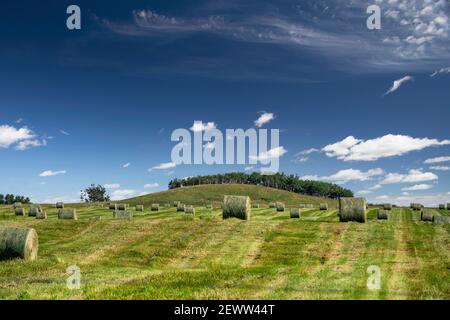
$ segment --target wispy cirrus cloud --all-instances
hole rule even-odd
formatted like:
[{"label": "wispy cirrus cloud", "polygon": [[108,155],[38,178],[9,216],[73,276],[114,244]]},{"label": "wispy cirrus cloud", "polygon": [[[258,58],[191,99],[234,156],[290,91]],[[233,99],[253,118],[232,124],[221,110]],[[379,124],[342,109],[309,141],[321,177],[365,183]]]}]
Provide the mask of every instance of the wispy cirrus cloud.
[{"label": "wispy cirrus cloud", "polygon": [[384,94],[385,96],[390,94],[396,91],[405,83],[413,80],[413,77],[409,76],[406,76],[402,78],[394,81],[392,85],[388,91]]},{"label": "wispy cirrus cloud", "polygon": [[272,113],[264,112],[259,116],[257,120],[254,121],[254,125],[259,128],[266,124],[275,119],[275,115]]},{"label": "wispy cirrus cloud", "polygon": [[42,172],[38,175],[41,177],[50,177],[60,175],[65,175],[67,173],[66,170],[61,170],[55,171],[51,170],[47,170]]},{"label": "wispy cirrus cloud", "polygon": [[149,171],[156,170],[165,170],[175,168],[177,166],[175,162],[165,162],[167,163],[162,163],[153,167],[149,169]]},{"label": "wispy cirrus cloud", "polygon": [[446,162],[450,162],[450,156],[440,156],[442,157],[431,158],[424,161],[425,164],[433,164]]}]

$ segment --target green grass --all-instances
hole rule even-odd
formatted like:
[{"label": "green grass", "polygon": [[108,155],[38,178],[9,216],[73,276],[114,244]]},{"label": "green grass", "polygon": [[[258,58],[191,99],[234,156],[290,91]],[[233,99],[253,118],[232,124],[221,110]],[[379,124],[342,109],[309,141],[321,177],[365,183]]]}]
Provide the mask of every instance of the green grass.
[{"label": "green grass", "polygon": [[[144,213],[134,212],[133,221],[113,220],[111,211],[104,207],[84,205],[78,208],[79,221],[58,221],[55,208],[46,208],[50,218],[46,221],[25,217],[14,217],[10,207],[0,207],[0,225],[35,227],[39,236],[39,259],[33,263],[19,260],[0,262],[0,298],[5,299],[446,299],[450,298],[449,226],[419,222],[419,214],[406,209],[393,209],[389,221],[376,221],[376,210],[370,210],[368,224],[338,223],[337,210],[320,211],[316,209],[302,209],[302,219],[289,219],[289,209],[282,214],[268,208],[252,209],[252,218],[249,222],[235,219],[222,220],[220,210],[198,207],[195,217],[176,212],[176,208],[162,208],[160,212],[150,212],[147,204]],[[70,291],[66,286],[66,267],[77,264],[81,270],[82,289]],[[366,267],[376,264],[381,270],[382,289],[378,291],[368,291]],[[102,221],[88,221],[91,216],[102,216]]]}]

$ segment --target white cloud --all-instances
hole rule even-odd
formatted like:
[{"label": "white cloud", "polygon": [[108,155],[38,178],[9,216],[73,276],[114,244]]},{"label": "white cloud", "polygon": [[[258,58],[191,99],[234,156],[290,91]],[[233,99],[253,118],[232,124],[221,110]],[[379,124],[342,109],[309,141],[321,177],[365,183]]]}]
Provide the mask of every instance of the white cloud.
[{"label": "white cloud", "polygon": [[416,185],[409,187],[405,187],[400,190],[404,191],[415,191],[428,190],[432,188],[434,186],[427,184],[416,184]]},{"label": "white cloud", "polygon": [[405,83],[414,79],[410,76],[406,76],[402,78],[394,81],[391,87],[384,95],[387,95],[396,91]]},{"label": "white cloud", "polygon": [[51,170],[47,170],[42,172],[38,175],[41,177],[49,177],[53,176],[62,175],[66,174],[66,170],[53,171]]},{"label": "white cloud", "polygon": [[309,157],[300,157],[295,160],[297,163],[303,163],[308,161],[309,159]]},{"label": "white cloud", "polygon": [[433,166],[429,168],[432,170],[443,171],[450,171],[450,167],[448,166]]},{"label": "white cloud", "polygon": [[46,140],[45,139],[41,141],[36,139],[31,139],[33,140],[23,140],[17,143],[17,144],[15,147],[16,150],[24,151],[33,147],[46,146],[47,144]]},{"label": "white cloud", "polygon": [[254,121],[254,125],[257,127],[261,127],[265,124],[273,120],[275,117],[273,113],[262,113],[258,119]]},{"label": "white cloud", "polygon": [[127,168],[132,164],[129,162],[127,163],[126,163],[121,167],[123,168]]},{"label": "white cloud", "polygon": [[440,141],[436,139],[422,138],[414,138],[409,136],[389,134],[381,137],[369,140],[361,140],[354,137],[350,136],[339,142],[325,146],[322,150],[325,152],[328,157],[335,157],[344,161],[375,161],[381,158],[400,156],[413,151],[419,151],[428,147],[437,146],[448,145],[450,144],[450,140],[444,140]]},{"label": "white cloud", "polygon": [[266,161],[272,159],[278,158],[282,156],[287,153],[287,150],[282,146],[281,146],[269,150],[265,152],[261,152],[258,156],[252,156],[248,157],[252,160],[261,161]]},{"label": "white cloud", "polygon": [[383,200],[383,202],[387,202],[401,206],[408,206],[412,203],[420,203],[428,207],[437,207],[441,203],[445,203],[449,202],[449,197],[450,193],[447,194],[445,193],[423,195],[411,194],[413,195],[408,194],[396,195],[386,195],[381,197],[377,197],[378,200]]},{"label": "white cloud", "polygon": [[16,123],[19,124],[23,122],[25,120],[22,118],[20,118],[16,120]]},{"label": "white cloud", "polygon": [[135,190],[131,189],[116,189],[118,190],[114,190],[111,195],[111,200],[121,200],[135,196],[139,195],[137,194],[139,193]]},{"label": "white cloud", "polygon": [[311,149],[307,149],[302,151],[297,154],[298,155],[308,155],[315,152],[317,152],[321,151],[315,148],[309,148]]},{"label": "white cloud", "polygon": [[369,190],[377,190],[383,187],[382,186],[381,184],[377,184],[369,188]]},{"label": "white cloud", "polygon": [[373,191],[369,190],[360,190],[362,191],[358,191],[357,194],[360,195],[367,195],[373,193]]},{"label": "white cloud", "polygon": [[21,141],[34,139],[36,137],[34,133],[32,131],[25,127],[18,129],[12,126],[6,125],[1,125],[0,128],[0,148],[7,148],[11,146],[13,144],[15,144]]},{"label": "white cloud", "polygon": [[244,168],[244,171],[248,172],[249,171],[253,170],[253,166],[248,166]]},{"label": "white cloud", "polygon": [[149,171],[154,170],[164,170],[174,168],[176,167],[176,163],[172,162],[168,162],[166,163],[162,163],[149,169]]},{"label": "white cloud", "polygon": [[157,183],[153,183],[149,184],[145,184],[144,187],[145,189],[158,188],[159,186],[159,184]]},{"label": "white cloud", "polygon": [[408,174],[390,173],[385,176],[384,180],[379,183],[383,185],[389,184],[408,183],[414,183],[430,181],[434,181],[440,179],[437,175],[431,172],[424,172],[418,169],[413,169],[408,172]]},{"label": "white cloud", "polygon": [[429,76],[434,77],[437,75],[442,74],[446,74],[450,73],[450,67],[446,67],[448,68],[441,68],[441,69],[436,71],[432,74]]},{"label": "white cloud", "polygon": [[385,171],[380,168],[372,169],[364,172],[360,170],[354,169],[349,169],[341,170],[334,174],[329,176],[320,177],[316,175],[309,175],[301,177],[301,179],[306,180],[317,180],[328,181],[337,183],[342,184],[352,181],[366,181],[370,180],[374,177],[383,175]]},{"label": "white cloud", "polygon": [[432,164],[446,162],[450,161],[450,156],[442,156],[444,157],[439,157],[428,159],[423,163],[427,164]]},{"label": "white cloud", "polygon": [[120,188],[120,184],[116,183],[112,183],[114,184],[106,184],[105,183],[104,188],[109,189],[118,189]]},{"label": "white cloud", "polygon": [[60,132],[61,134],[69,136],[70,134],[66,131],[61,129]]},{"label": "white cloud", "polygon": [[189,129],[192,130],[194,132],[198,132],[207,131],[211,130],[216,129],[216,124],[213,122],[204,123],[201,121],[194,121],[194,123],[192,127]]}]

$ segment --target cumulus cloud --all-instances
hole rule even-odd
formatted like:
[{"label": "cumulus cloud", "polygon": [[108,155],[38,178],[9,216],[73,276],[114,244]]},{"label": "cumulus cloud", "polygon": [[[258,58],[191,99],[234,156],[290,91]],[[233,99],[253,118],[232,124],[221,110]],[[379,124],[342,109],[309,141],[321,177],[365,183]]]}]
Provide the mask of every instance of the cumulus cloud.
[{"label": "cumulus cloud", "polygon": [[389,134],[381,137],[369,140],[361,140],[354,137],[350,136],[339,142],[325,146],[322,150],[325,152],[328,157],[335,157],[344,161],[375,161],[381,158],[400,156],[413,151],[419,151],[432,146],[441,146],[450,144],[450,140],[444,140],[440,141],[436,139],[422,138],[414,138],[409,136]]},{"label": "cumulus cloud", "polygon": [[145,184],[144,187],[145,189],[158,188],[159,186],[159,184],[157,183],[152,183],[148,184]]},{"label": "cumulus cloud", "polygon": [[433,164],[445,162],[449,162],[450,160],[450,156],[441,156],[443,157],[439,157],[428,159],[423,163],[427,164]]},{"label": "cumulus cloud", "polygon": [[41,177],[49,177],[53,176],[62,175],[66,174],[66,170],[53,171],[51,170],[47,170],[42,172],[38,175]]},{"label": "cumulus cloud", "polygon": [[373,193],[373,191],[369,190],[360,190],[362,191],[358,191],[357,194],[360,195],[367,195]]},{"label": "cumulus cloud", "polygon": [[283,146],[282,146],[274,148],[273,148],[267,151],[259,153],[259,155],[257,156],[250,156],[248,157],[252,160],[261,161],[267,161],[267,160],[279,158],[288,152]]},{"label": "cumulus cloud", "polygon": [[414,79],[410,76],[406,76],[402,78],[394,81],[391,87],[384,95],[387,95],[392,93],[396,91],[405,83]]},{"label": "cumulus cloud", "polygon": [[127,168],[132,164],[129,162],[127,163],[126,163],[121,167],[123,168]]},{"label": "cumulus cloud", "polygon": [[116,183],[111,183],[113,184],[106,184],[105,183],[104,188],[109,189],[118,189],[120,188],[120,184]]},{"label": "cumulus cloud", "polygon": [[424,172],[419,169],[411,169],[407,174],[391,173],[387,174],[384,179],[379,183],[383,185],[389,184],[408,183],[414,183],[439,180],[439,178],[437,175],[431,172]]},{"label": "cumulus cloud", "polygon": [[312,175],[302,176],[301,179],[306,180],[315,180],[328,181],[336,183],[343,184],[347,183],[351,181],[366,181],[370,180],[375,177],[383,175],[385,173],[383,169],[379,168],[374,168],[376,169],[371,169],[367,171],[363,171],[356,169],[349,169],[341,170],[334,174],[333,175],[320,177],[316,175]]},{"label": "cumulus cloud", "polygon": [[412,203],[420,203],[427,207],[437,207],[439,203],[444,203],[448,202],[448,194],[444,193],[432,194],[420,195],[414,194],[410,195],[408,192],[407,194],[397,195],[386,195],[375,198],[378,200],[382,200],[383,202],[387,202],[401,206],[408,206]]},{"label": "cumulus cloud", "polygon": [[135,196],[136,196],[140,193],[138,191],[131,189],[116,189],[118,190],[114,190],[111,195],[111,200],[121,200]]},{"label": "cumulus cloud", "polygon": [[409,187],[405,187],[400,190],[404,191],[417,191],[428,190],[432,188],[434,186],[427,184],[416,184],[416,185]]},{"label": "cumulus cloud", "polygon": [[254,125],[257,127],[261,127],[265,124],[273,120],[275,117],[273,113],[262,113],[258,119],[254,121]]},{"label": "cumulus cloud", "polygon": [[151,168],[149,171],[154,170],[164,170],[174,168],[176,167],[176,163],[174,162],[169,162],[165,163],[162,163]]},{"label": "cumulus cloud", "polygon": [[38,141],[35,134],[31,130],[26,127],[18,128],[13,127],[15,126],[5,125],[0,125],[0,148],[8,148],[12,145],[17,144],[16,147],[17,150],[24,150],[30,147],[42,146],[45,142]]},{"label": "cumulus cloud", "polygon": [[198,132],[207,131],[211,130],[216,129],[216,125],[214,122],[210,122],[204,123],[201,121],[194,121],[193,126],[189,129],[192,130],[194,132]]}]

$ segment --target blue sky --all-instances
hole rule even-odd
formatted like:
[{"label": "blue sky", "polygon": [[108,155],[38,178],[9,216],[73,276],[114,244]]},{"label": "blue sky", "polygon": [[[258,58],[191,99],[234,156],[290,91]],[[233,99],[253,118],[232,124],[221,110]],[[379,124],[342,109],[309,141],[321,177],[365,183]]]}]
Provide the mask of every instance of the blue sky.
[{"label": "blue sky", "polygon": [[[281,129],[280,143],[287,152],[280,156],[281,171],[309,178],[339,183],[375,202],[409,203],[415,200],[429,205],[450,202],[450,137],[449,124],[450,78],[449,3],[444,1],[339,1],[281,1],[276,3],[261,1],[132,1],[111,4],[105,1],[50,1],[44,5],[21,1],[3,1],[0,5],[0,89],[0,154],[2,173],[1,193],[13,193],[31,196],[33,201],[77,200],[81,189],[92,183],[108,184],[112,195],[118,198],[167,189],[168,180],[199,174],[245,170],[245,165],[224,166],[182,165],[166,169],[154,169],[160,165],[171,162],[170,155],[173,145],[169,137],[175,128],[191,128],[194,121],[213,122],[218,129],[255,127],[254,121],[264,114],[273,114],[274,119],[263,124],[262,128]],[[82,29],[70,31],[66,28],[66,7],[71,4],[78,4],[82,13]],[[366,7],[376,2],[382,10],[382,30],[367,30]]]}]

